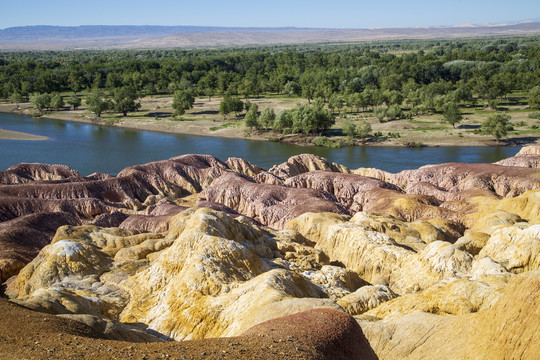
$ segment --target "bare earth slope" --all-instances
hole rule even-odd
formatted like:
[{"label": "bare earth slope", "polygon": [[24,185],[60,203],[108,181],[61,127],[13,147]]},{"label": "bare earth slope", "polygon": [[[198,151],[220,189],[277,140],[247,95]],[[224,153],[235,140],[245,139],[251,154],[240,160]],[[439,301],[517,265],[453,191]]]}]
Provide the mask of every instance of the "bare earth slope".
[{"label": "bare earth slope", "polygon": [[353,359],[376,359],[359,326],[351,317],[337,311],[314,310],[260,324],[238,337],[176,342],[139,343],[111,340],[88,326],[76,321],[33,311],[0,299],[0,311],[2,315],[0,327],[0,357],[7,360],[32,359],[66,359],[70,358],[85,359],[190,359],[332,359],[340,360]]}]

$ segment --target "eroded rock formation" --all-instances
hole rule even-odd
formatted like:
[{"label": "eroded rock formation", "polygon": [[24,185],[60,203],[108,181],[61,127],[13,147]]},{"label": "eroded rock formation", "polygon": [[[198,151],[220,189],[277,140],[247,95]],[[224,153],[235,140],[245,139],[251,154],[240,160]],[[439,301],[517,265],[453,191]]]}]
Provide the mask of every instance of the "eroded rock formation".
[{"label": "eroded rock formation", "polygon": [[[124,169],[116,176],[99,174],[83,177],[66,167],[23,164],[0,173],[0,274],[5,293],[26,307],[80,322],[105,338],[140,341],[202,339],[229,336],[261,336],[275,327],[280,334],[290,332],[303,339],[345,359],[359,358],[499,358],[503,355],[531,359],[538,353],[539,324],[538,309],[540,254],[540,174],[531,157],[538,156],[533,148],[497,164],[441,164],[392,174],[372,169],[351,170],[312,155],[299,155],[267,171],[242,159],[230,158],[225,163],[211,156],[185,155]],[[312,321],[323,321],[317,331]],[[325,331],[337,333],[331,341]],[[324,328],[330,319],[339,323]],[[359,328],[349,315],[355,315]]]}]

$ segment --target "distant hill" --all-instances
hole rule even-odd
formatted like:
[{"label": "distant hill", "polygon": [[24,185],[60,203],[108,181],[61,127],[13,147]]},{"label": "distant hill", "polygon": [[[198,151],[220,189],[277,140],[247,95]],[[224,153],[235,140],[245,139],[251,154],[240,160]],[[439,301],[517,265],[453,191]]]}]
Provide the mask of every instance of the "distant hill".
[{"label": "distant hill", "polygon": [[183,48],[283,44],[343,42],[354,42],[380,40],[446,38],[506,35],[540,34],[540,22],[524,22],[519,24],[499,25],[467,25],[447,27],[359,29],[334,29],[290,28],[250,28],[183,26],[102,26],[96,25],[69,27],[55,26],[35,26],[13,27],[0,30],[0,50],[29,50],[92,49],[126,48],[130,49],[171,48]]}]

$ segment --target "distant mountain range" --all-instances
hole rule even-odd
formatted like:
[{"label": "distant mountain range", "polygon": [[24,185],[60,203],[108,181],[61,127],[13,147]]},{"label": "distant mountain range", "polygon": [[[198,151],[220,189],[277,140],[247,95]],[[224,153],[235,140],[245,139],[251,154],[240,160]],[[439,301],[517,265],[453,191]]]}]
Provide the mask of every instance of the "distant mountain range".
[{"label": "distant mountain range", "polygon": [[106,26],[94,25],[70,27],[56,26],[33,26],[13,27],[0,30],[0,50],[38,50],[109,49],[114,48],[129,49],[176,48],[186,48],[284,44],[353,42],[380,40],[447,38],[505,35],[529,35],[540,34],[540,22],[529,21],[516,24],[492,25],[466,25],[443,27],[393,28],[363,29],[324,29],[287,27],[283,28],[256,28],[189,26]]}]

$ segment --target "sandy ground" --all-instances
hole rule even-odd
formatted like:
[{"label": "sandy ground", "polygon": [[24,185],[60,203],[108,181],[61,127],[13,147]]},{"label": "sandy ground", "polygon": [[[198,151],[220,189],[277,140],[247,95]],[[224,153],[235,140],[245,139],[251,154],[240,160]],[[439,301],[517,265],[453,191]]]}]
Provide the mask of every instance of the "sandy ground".
[{"label": "sandy ground", "polygon": [[[241,138],[267,141],[273,138],[282,138],[282,141],[302,145],[311,145],[312,136],[283,135],[275,132],[260,132],[246,128],[243,121],[243,114],[237,119],[233,114],[225,118],[217,112],[221,98],[197,98],[193,108],[180,117],[173,117],[172,98],[154,96],[141,99],[142,109],[125,117],[117,113],[105,113],[99,118],[82,106],[76,111],[64,109],[47,113],[43,116],[64,120],[108,125],[111,126],[171,133],[234,138]],[[380,123],[368,112],[353,112],[351,108],[346,115],[341,114],[330,132],[333,139],[344,139],[341,130],[345,117],[356,121],[365,119],[372,125],[373,133],[380,132],[383,136],[383,141],[364,144],[358,140],[356,145],[381,146],[401,146],[411,142],[422,143],[428,146],[488,146],[506,144],[522,145],[540,143],[540,131],[529,127],[534,124],[540,125],[540,120],[528,120],[525,108],[514,107],[511,120],[518,132],[511,135],[500,143],[496,142],[494,138],[473,133],[487,116],[493,113],[490,109],[465,111],[463,120],[454,128],[444,122],[441,114],[416,116],[412,122],[405,119]],[[308,103],[306,99],[279,97],[250,98],[249,101],[258,105],[260,112],[266,107],[273,108],[276,114],[283,110],[292,108],[298,104]],[[1,104],[0,111],[24,113],[30,115],[34,113],[29,104],[21,104],[21,110],[17,110],[14,104]],[[388,133],[400,133],[398,138],[387,137]],[[526,125],[516,125],[523,121]]]},{"label": "sandy ground", "polygon": [[36,135],[19,132],[0,129],[0,140],[50,140],[50,138],[43,136]]}]

